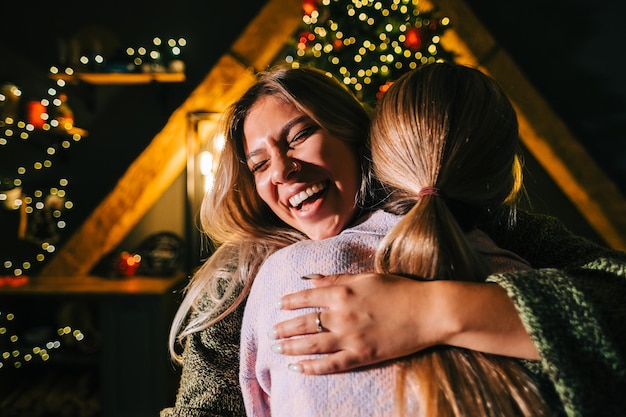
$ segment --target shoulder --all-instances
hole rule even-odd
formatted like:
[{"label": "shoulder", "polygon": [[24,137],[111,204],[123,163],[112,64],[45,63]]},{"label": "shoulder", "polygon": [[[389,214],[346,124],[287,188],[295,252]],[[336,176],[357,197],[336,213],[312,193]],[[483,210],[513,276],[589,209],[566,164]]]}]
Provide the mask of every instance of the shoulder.
[{"label": "shoulder", "polygon": [[398,223],[402,216],[393,214],[382,210],[378,210],[373,212],[363,221],[342,231],[341,235],[352,234],[365,234],[386,235],[390,229]]}]

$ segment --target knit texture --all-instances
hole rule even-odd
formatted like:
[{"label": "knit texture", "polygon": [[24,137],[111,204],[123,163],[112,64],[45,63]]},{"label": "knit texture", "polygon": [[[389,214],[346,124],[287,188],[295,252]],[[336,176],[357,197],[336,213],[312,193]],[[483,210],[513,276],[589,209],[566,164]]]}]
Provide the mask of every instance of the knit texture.
[{"label": "knit texture", "polygon": [[[219,322],[210,327],[187,338],[183,353],[182,373],[174,407],[167,408],[161,411],[160,417],[245,417],[245,411],[238,380],[240,331],[245,304],[241,304],[235,311]],[[207,295],[200,303],[201,308],[208,309],[212,304]]]},{"label": "knit texture", "polygon": [[[495,230],[491,233],[496,243],[523,254],[537,270],[524,272],[492,275],[489,280],[505,288],[515,305],[526,328],[540,353],[542,370],[547,373],[569,417],[626,416],[626,364],[624,355],[626,351],[626,253],[607,250],[584,239],[572,235],[558,222],[542,216],[531,216],[521,211],[519,224],[524,226],[524,233],[500,233]],[[548,248],[542,242],[553,241],[549,252],[543,252]],[[562,268],[557,270],[548,266]]]}]

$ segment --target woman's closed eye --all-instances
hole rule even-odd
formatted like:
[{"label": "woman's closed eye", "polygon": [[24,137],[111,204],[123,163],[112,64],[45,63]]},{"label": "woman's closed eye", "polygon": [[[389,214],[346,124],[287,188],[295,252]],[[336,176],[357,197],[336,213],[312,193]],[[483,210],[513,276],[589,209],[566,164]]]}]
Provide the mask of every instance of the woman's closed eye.
[{"label": "woman's closed eye", "polygon": [[293,136],[293,137],[287,140],[290,149],[293,149],[297,145],[307,139],[319,130],[321,128],[317,125],[313,124],[305,126],[303,129],[297,131]]},{"label": "woman's closed eye", "polygon": [[261,171],[267,164],[268,160],[267,159],[265,160],[255,162],[249,161],[248,162],[248,167],[251,173],[255,174],[256,173]]}]

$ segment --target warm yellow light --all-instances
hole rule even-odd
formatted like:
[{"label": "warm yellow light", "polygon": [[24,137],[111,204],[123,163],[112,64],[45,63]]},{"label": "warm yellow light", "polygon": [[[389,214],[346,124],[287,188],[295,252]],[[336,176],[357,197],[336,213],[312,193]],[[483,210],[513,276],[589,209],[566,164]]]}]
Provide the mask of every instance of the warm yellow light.
[{"label": "warm yellow light", "polygon": [[226,139],[224,135],[222,134],[218,134],[220,135],[216,135],[213,142],[213,146],[216,152],[220,153],[223,149],[225,145]]},{"label": "warm yellow light", "polygon": [[203,176],[206,176],[213,171],[213,165],[214,159],[213,154],[208,151],[203,151],[200,155],[200,171]]}]

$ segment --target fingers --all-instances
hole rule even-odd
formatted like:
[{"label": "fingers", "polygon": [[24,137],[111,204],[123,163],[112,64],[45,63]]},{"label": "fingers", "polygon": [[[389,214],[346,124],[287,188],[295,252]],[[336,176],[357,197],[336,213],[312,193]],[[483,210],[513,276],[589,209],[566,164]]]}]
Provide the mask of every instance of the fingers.
[{"label": "fingers", "polygon": [[308,307],[326,307],[328,290],[327,288],[312,288],[283,296],[280,300],[280,308],[284,310],[291,310]]},{"label": "fingers", "polygon": [[359,278],[359,275],[343,274],[329,275],[325,276],[320,274],[311,274],[301,278],[310,281],[314,286],[318,288],[322,287],[326,287],[334,285],[341,285],[350,283]]},{"label": "fingers", "polygon": [[302,338],[277,341],[272,347],[272,351],[283,355],[292,356],[318,354],[325,354],[337,352],[336,343],[336,338],[327,333],[320,333]]},{"label": "fingers", "polygon": [[[281,322],[276,324],[273,328],[273,332],[272,336],[276,339],[283,339],[301,335],[308,335],[323,332],[325,328],[322,322],[321,313],[316,313],[306,314]],[[320,327],[322,331],[320,332]]]},{"label": "fingers", "polygon": [[311,375],[316,375],[329,374],[347,371],[356,367],[356,363],[353,359],[352,361],[350,352],[346,351],[342,351],[323,357],[324,358],[306,360],[300,361],[289,365],[289,370],[295,372]]},{"label": "fingers", "polygon": [[306,280],[312,283],[316,287],[323,287],[328,286],[335,285],[337,279],[337,275],[330,275],[326,276],[319,274],[308,274],[310,275],[303,276],[302,279]]},{"label": "fingers", "polygon": [[301,278],[312,283],[315,288],[308,289],[283,296],[279,302],[281,310],[291,310],[308,307],[328,307],[330,303],[338,301],[333,295],[341,297],[345,293],[347,285],[369,276],[366,274],[345,274],[329,275],[325,276],[317,274],[310,274]]}]

